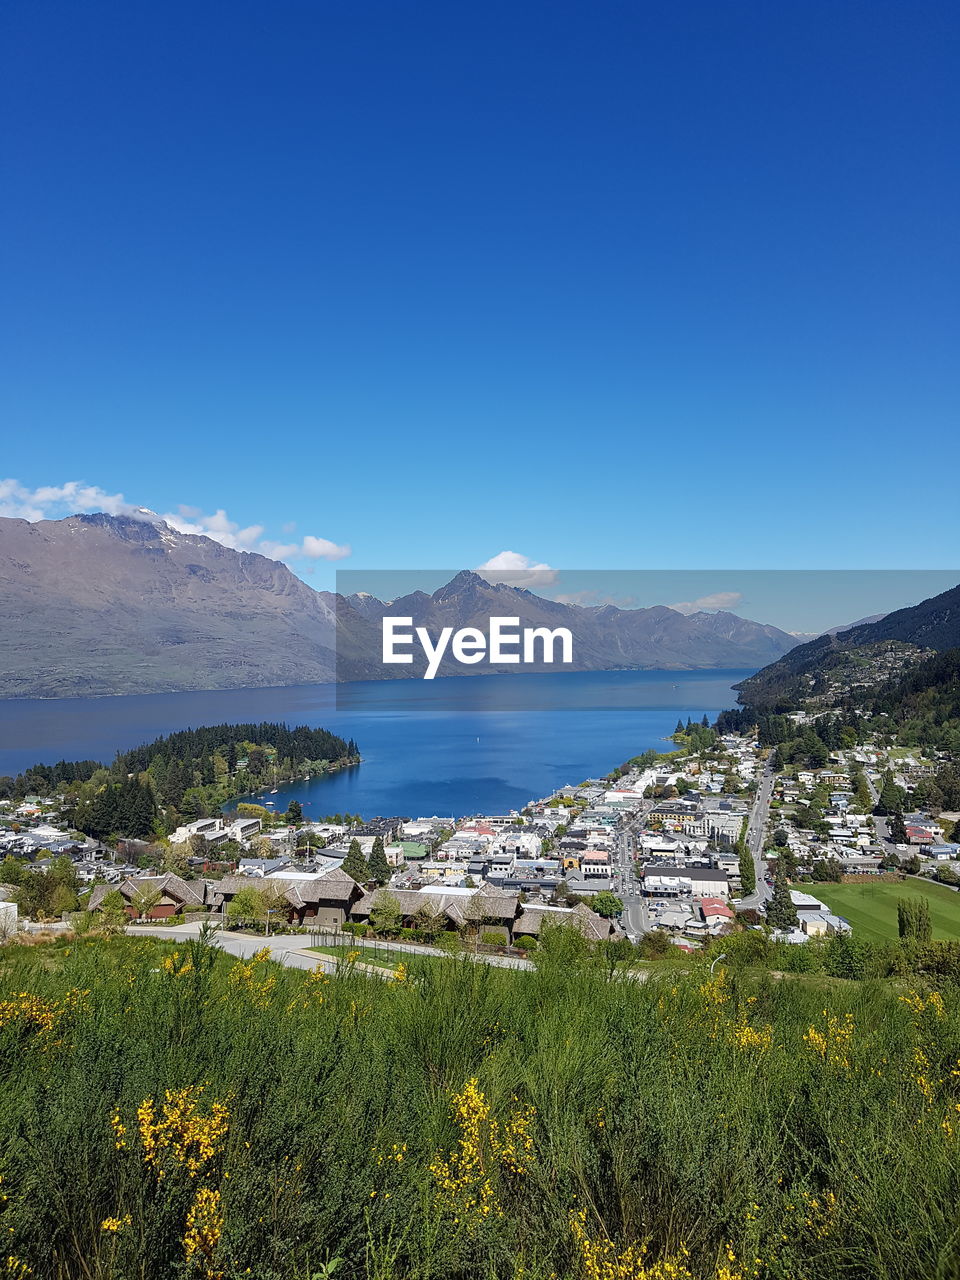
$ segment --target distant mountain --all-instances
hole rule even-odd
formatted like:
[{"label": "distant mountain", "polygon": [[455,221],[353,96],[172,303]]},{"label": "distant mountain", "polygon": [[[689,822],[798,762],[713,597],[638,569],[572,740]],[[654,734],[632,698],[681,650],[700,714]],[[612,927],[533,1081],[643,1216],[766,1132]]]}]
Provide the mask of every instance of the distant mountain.
[{"label": "distant mountain", "polygon": [[[338,612],[341,619],[355,612],[376,626],[376,656],[381,652],[380,620],[386,615],[412,618],[414,627],[424,627],[435,637],[442,628],[474,627],[486,631],[490,616],[518,617],[520,627],[567,627],[573,635],[574,670],[735,668],[754,667],[780,655],[796,641],[785,632],[723,612],[686,615],[665,606],[624,610],[611,605],[586,607],[551,601],[522,588],[490,583],[475,572],[462,571],[431,595],[418,591],[386,604],[370,596],[344,598]],[[422,675],[427,663],[415,645],[413,665],[395,668],[397,674]],[[438,670],[439,675],[463,675],[468,670],[448,656]],[[515,665],[496,667],[486,662],[469,669],[476,673],[518,670]],[[524,670],[558,670],[557,665],[524,665]],[[372,657],[354,651],[351,655],[355,663]]]},{"label": "distant mountain", "polygon": [[845,632],[855,628],[880,621],[888,615],[879,613],[859,619],[854,622],[835,626],[827,629],[824,634],[835,635],[841,632]]},{"label": "distant mountain", "polygon": [[333,679],[334,601],[309,588],[283,565],[260,555],[233,551],[208,538],[178,533],[159,521],[95,514],[34,523],[13,519],[0,520],[0,697],[63,697],[274,685]]},{"label": "distant mountain", "polygon": [[797,701],[832,671],[850,663],[869,664],[872,652],[885,654],[884,662],[889,661],[889,643],[913,646],[918,650],[946,651],[960,645],[960,585],[932,598],[873,620],[864,620],[797,646],[739,686],[740,701],[747,706],[765,708]]},{"label": "distant mountain", "polygon": [[[723,612],[685,615],[663,605],[635,610],[562,604],[464,571],[431,595],[419,591],[388,604],[364,593],[345,597],[313,590],[280,563],[254,553],[231,550],[208,538],[177,532],[148,512],[140,516],[78,515],[57,521],[0,520],[0,697],[73,697],[420,676],[426,664],[420,656],[412,665],[383,668],[381,620],[386,613],[409,617],[435,635],[443,627],[486,626],[490,615],[519,617],[521,627],[569,627],[574,639],[574,664],[564,670],[754,668],[770,663],[796,643],[786,632]],[[447,658],[438,674],[484,673],[496,669],[484,662],[468,669]]]}]

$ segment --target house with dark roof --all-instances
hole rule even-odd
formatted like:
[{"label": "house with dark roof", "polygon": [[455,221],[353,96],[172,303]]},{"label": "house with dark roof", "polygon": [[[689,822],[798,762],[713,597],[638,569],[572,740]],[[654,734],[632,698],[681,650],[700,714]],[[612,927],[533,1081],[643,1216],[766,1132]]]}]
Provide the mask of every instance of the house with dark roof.
[{"label": "house with dark roof", "polygon": [[321,874],[300,876],[294,874],[259,877],[233,875],[209,884],[210,907],[215,911],[223,911],[241,890],[251,888],[276,894],[278,901],[282,900],[287,904],[287,922],[295,924],[311,923],[321,927],[335,927],[341,925],[348,919],[352,905],[362,896],[362,889],[353,878],[338,867]]},{"label": "house with dark roof", "polygon": [[[164,919],[188,911],[202,911],[206,909],[206,886],[204,881],[189,882],[172,872],[157,876],[128,876],[118,884],[99,884],[94,887],[87,905],[89,911],[102,910],[103,900],[111,892],[118,891],[123,899],[127,913],[131,918]],[[157,900],[144,912],[140,911],[142,904],[151,901],[155,896]]]}]

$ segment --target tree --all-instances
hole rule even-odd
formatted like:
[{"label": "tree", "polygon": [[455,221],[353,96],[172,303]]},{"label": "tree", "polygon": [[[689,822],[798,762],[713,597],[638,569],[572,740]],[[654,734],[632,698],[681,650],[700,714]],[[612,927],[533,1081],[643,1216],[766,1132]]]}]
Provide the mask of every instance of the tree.
[{"label": "tree", "polygon": [[367,883],[371,877],[370,868],[362,853],[361,847],[357,838],[352,838],[347,853],[340,868],[360,884]]},{"label": "tree", "polygon": [[111,935],[122,932],[126,926],[128,919],[125,901],[118,890],[112,890],[105,895],[100,905],[99,920],[100,929],[104,934]]},{"label": "tree", "polygon": [[380,889],[375,896],[370,915],[370,923],[376,932],[390,934],[394,933],[400,928],[403,917],[403,911],[399,899],[393,894]]},{"label": "tree", "polygon": [[894,782],[892,772],[888,771],[883,775],[883,781],[878,800],[873,813],[879,816],[885,816],[894,814],[902,811],[904,802],[903,792]]},{"label": "tree", "polygon": [[302,822],[303,818],[303,812],[301,804],[297,800],[293,799],[289,802],[286,812],[286,816],[289,823],[294,824]]},{"label": "tree", "polygon": [[245,886],[238,891],[227,906],[227,916],[231,923],[242,924],[268,924],[286,914],[290,908],[281,884],[276,882],[267,882],[260,888],[253,886]]},{"label": "tree", "polygon": [[782,827],[775,830],[773,837],[773,844],[780,849],[788,845],[788,834]]},{"label": "tree", "polygon": [[622,899],[610,891],[604,890],[593,896],[592,903],[593,910],[603,918],[609,919],[620,914],[624,905]]},{"label": "tree", "polygon": [[57,884],[53,887],[50,897],[50,914],[55,918],[62,918],[66,913],[76,911],[78,907],[78,901],[77,894],[66,884]]},{"label": "tree", "polygon": [[164,872],[170,872],[183,876],[189,868],[190,848],[187,842],[168,845],[164,850],[160,862],[160,869]]},{"label": "tree", "polygon": [[797,910],[792,901],[786,878],[779,874],[774,881],[773,895],[767,910],[767,921],[772,928],[784,930],[796,927],[799,921]]},{"label": "tree", "polygon": [[918,898],[898,900],[897,908],[898,918],[898,932],[901,939],[908,938],[927,943],[932,937],[932,924],[928,901]]},{"label": "tree", "polygon": [[739,869],[742,891],[745,896],[752,894],[756,889],[756,867],[746,839],[746,831],[747,823],[745,819],[737,845],[739,860]]},{"label": "tree", "polygon": [[890,832],[890,838],[893,843],[904,844],[909,843],[903,816],[901,812],[895,812],[891,817],[889,826]]},{"label": "tree", "polygon": [[386,884],[391,878],[391,869],[387,860],[382,836],[378,835],[374,840],[369,863],[369,876],[380,884]]},{"label": "tree", "polygon": [[777,859],[778,869],[790,882],[796,878],[797,868],[797,861],[795,853],[788,846],[777,849]]},{"label": "tree", "polygon": [[419,908],[414,917],[413,922],[413,927],[426,935],[436,935],[445,929],[447,922],[447,917],[441,912],[426,903]]},{"label": "tree", "polygon": [[0,865],[0,884],[12,886],[22,885],[27,874],[25,865],[18,859],[8,854]]},{"label": "tree", "polygon": [[612,980],[620,973],[625,973],[635,968],[641,959],[638,949],[625,937],[603,939],[596,944],[593,954],[594,961],[604,969],[608,980]]},{"label": "tree", "polygon": [[666,933],[658,928],[644,934],[639,943],[639,953],[642,959],[661,959],[676,951]]},{"label": "tree", "polygon": [[158,905],[162,897],[161,891],[154,885],[145,884],[136,890],[132,899],[132,904],[136,910],[138,919],[144,919],[154,907]]}]

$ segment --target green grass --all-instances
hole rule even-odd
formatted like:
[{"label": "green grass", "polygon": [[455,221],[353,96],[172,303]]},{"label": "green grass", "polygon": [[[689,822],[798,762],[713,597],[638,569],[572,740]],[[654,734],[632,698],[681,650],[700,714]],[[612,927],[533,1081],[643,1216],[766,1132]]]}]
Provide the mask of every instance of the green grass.
[{"label": "green grass", "polygon": [[[0,947],[0,1233],[14,1280],[310,1280],[337,1258],[336,1280],[682,1280],[922,1280],[960,1276],[955,1224],[959,1198],[960,990],[946,981],[932,1002],[921,980],[907,1002],[904,983],[783,981],[733,966],[708,975],[708,958],[685,957],[686,973],[669,966],[643,983],[611,980],[575,934],[558,930],[528,973],[440,958],[412,965],[405,980],[384,980],[349,965],[332,976],[304,973],[265,959],[239,960],[199,943],[130,937]],[[645,1244],[648,1267],[607,1255]],[[749,1264],[727,1266],[728,1249]],[[586,1214],[577,1237],[570,1214]]]},{"label": "green grass", "polygon": [[856,936],[874,939],[894,940],[898,938],[897,903],[902,898],[922,898],[928,901],[935,940],[960,940],[960,894],[942,886],[916,878],[911,878],[899,883],[866,880],[861,884],[814,884],[810,891],[850,923]]},{"label": "green grass", "polygon": [[415,953],[386,948],[365,947],[359,944],[355,946],[345,945],[318,946],[307,948],[312,952],[333,956],[341,960],[350,955],[356,956],[356,963],[373,965],[394,969],[401,963],[408,965],[413,961],[435,959],[439,957],[424,956]]}]

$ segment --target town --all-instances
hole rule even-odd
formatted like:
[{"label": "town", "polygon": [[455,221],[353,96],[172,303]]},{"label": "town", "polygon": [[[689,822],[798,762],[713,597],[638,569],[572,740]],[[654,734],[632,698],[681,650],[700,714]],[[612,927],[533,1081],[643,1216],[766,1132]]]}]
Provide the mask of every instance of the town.
[{"label": "town", "polygon": [[844,892],[869,880],[900,886],[907,877],[953,890],[959,882],[960,813],[931,803],[906,806],[925,797],[944,762],[915,750],[840,739],[831,751],[797,712],[791,731],[803,736],[794,761],[753,734],[719,732],[704,723],[678,722],[671,753],[648,752],[602,777],[565,786],[515,812],[461,818],[336,816],[309,823],[296,800],[281,814],[270,796],[180,824],[166,839],[94,839],[61,822],[64,792],[0,800],[0,931],[9,938],[19,930],[69,930],[82,920],[173,927],[206,922],[243,932],[383,939],[414,948],[470,944],[477,956],[528,955],[552,927],[568,924],[592,944],[620,939],[648,958],[700,950],[713,939],[753,929],[790,945],[849,934],[857,927],[843,911]]}]

